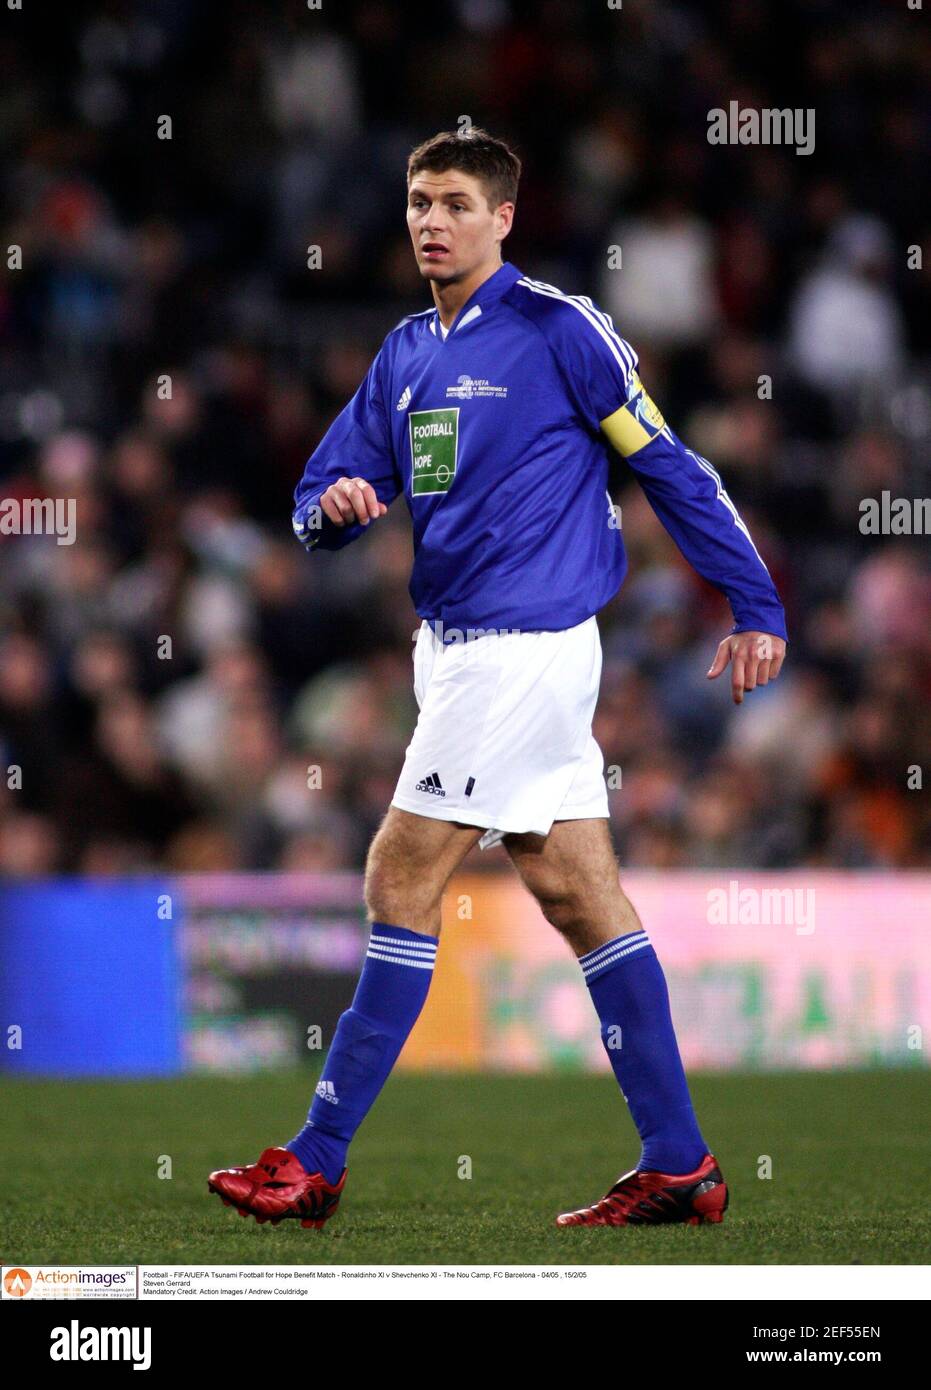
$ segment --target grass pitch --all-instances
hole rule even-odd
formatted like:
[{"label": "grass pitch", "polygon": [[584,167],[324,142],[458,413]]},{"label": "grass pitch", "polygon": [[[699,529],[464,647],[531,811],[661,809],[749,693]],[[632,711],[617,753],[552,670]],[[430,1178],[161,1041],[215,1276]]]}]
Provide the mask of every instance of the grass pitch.
[{"label": "grass pitch", "polygon": [[[920,1121],[927,1099],[927,1071],[917,1070],[829,1074],[696,1076],[690,1080],[702,1128],[724,1169],[732,1201],[722,1226],[558,1231],[554,1216],[600,1197],[620,1173],[636,1164],[640,1143],[611,1076],[397,1075],[391,1079],[353,1145],[341,1210],[322,1232],[248,1222],[207,1192],[206,1175],[213,1168],[254,1161],[263,1147],[288,1140],[303,1121],[316,1078],[309,1070],[250,1078],[104,1083],[4,1080],[0,1085],[0,1152],[4,1177],[0,1258],[4,1264],[314,1263],[665,1264],[922,1264],[931,1245],[931,1214],[926,1201],[931,1139]],[[772,1178],[758,1176],[765,1155],[771,1160]],[[158,1177],[168,1158],[172,1177]],[[471,1178],[458,1176],[471,1161]]]}]

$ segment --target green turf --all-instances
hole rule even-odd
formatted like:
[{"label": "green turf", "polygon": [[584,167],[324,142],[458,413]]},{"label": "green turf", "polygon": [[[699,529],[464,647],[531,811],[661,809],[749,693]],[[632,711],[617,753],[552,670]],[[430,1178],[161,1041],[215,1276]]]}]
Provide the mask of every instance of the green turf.
[{"label": "green turf", "polygon": [[[732,1205],[722,1226],[562,1231],[552,1226],[554,1214],[599,1197],[622,1169],[633,1166],[640,1146],[611,1077],[395,1076],[389,1083],[352,1148],[348,1186],[339,1214],[322,1233],[301,1230],[297,1223],[258,1227],[207,1193],[205,1178],[211,1168],[254,1160],[265,1145],[286,1141],[302,1121],[314,1079],[309,1071],[249,1079],[194,1079],[133,1084],[5,1081],[0,1087],[0,1153],[4,1183],[0,1248],[1,1263],[715,1263],[924,1263],[931,1247],[931,1216],[926,1199],[931,1142],[919,1116],[925,1111],[928,1082],[923,1070],[832,1074],[699,1076],[691,1080],[698,1114],[728,1179]],[[772,1180],[757,1177],[762,1155],[772,1158]],[[173,1161],[170,1181],[156,1175],[163,1154]],[[456,1176],[463,1155],[472,1159],[471,1180]]]}]

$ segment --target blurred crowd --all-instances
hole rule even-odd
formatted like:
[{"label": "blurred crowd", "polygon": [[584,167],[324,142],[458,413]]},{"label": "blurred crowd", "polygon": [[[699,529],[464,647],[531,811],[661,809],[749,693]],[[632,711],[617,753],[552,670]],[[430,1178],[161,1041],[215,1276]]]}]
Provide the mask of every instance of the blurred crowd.
[{"label": "blurred crowd", "polygon": [[[179,870],[357,868],[389,802],[415,719],[409,520],[403,501],[347,552],[307,555],[290,534],[291,497],[305,461],[400,316],[429,306],[404,225],[406,155],[416,143],[467,115],[515,146],[525,167],[507,257],[531,276],[595,298],[639,351],[645,385],[682,438],[718,466],[786,602],[790,642],[783,676],[734,709],[727,682],[704,674],[732,621],[726,602],[683,563],[620,459],[611,475],[630,559],[630,578],[600,617],[606,664],[594,731],[604,751],[620,862],[637,867],[928,866],[931,854],[931,594],[927,536],[863,534],[862,499],[927,496],[931,418],[930,226],[922,182],[931,161],[931,43],[920,10],[850,1],[599,4],[442,0],[428,8],[372,1],[321,6],[98,0],[44,21],[35,6],[4,13],[0,45],[0,214],[8,268],[0,282],[0,498],[75,498],[77,542],[0,532],[0,873],[18,875]],[[708,111],[729,103],[815,109],[815,150],[708,144]],[[470,859],[477,868],[501,864],[501,848]],[[322,247],[322,269],[307,267],[311,245]]]}]

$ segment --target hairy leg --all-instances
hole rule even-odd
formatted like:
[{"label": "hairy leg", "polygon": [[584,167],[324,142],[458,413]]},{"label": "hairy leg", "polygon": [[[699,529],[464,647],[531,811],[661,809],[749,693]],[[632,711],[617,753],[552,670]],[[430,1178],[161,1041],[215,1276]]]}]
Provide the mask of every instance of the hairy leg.
[{"label": "hairy leg", "polygon": [[503,843],[524,883],[537,900],[547,920],[563,934],[578,957],[621,935],[643,929],[635,910],[620,886],[619,870],[606,818],[556,821],[547,837],[527,834],[505,836]]},{"label": "hairy leg", "polygon": [[362,971],[350,1007],[341,1015],[324,1067],[304,1128],[285,1146],[300,1159],[307,1172],[321,1171],[330,1185],[338,1183],[351,1141],[391,1071],[427,997],[435,961],[442,894],[448,878],[483,832],[479,829],[424,817],[391,806],[371,845],[366,865],[365,900],[372,931]]},{"label": "hairy leg", "polygon": [[391,805],[373,840],[368,853],[365,877],[365,899],[369,920],[392,924],[433,936],[440,935],[442,894],[450,877],[484,832],[482,828],[420,816]]},{"label": "hairy leg", "polygon": [[673,1174],[693,1173],[708,1151],[695,1117],[673,1027],[663,971],[635,911],[620,886],[618,868],[606,819],[555,822],[548,836],[509,836],[503,841],[524,882],[537,899],[545,916],[564,936],[577,956],[601,1024],[601,1036],[611,1065],[641,1137],[642,1148],[638,1167]]}]

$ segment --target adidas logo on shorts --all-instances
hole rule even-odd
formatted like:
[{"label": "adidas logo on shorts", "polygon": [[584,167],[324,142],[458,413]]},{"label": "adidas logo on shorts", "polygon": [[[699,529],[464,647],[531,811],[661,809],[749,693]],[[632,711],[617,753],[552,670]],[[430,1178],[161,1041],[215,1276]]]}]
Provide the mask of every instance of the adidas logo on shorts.
[{"label": "adidas logo on shorts", "polygon": [[426,792],[441,797],[445,797],[446,793],[442,787],[437,773],[434,772],[416,784],[415,790]]}]

